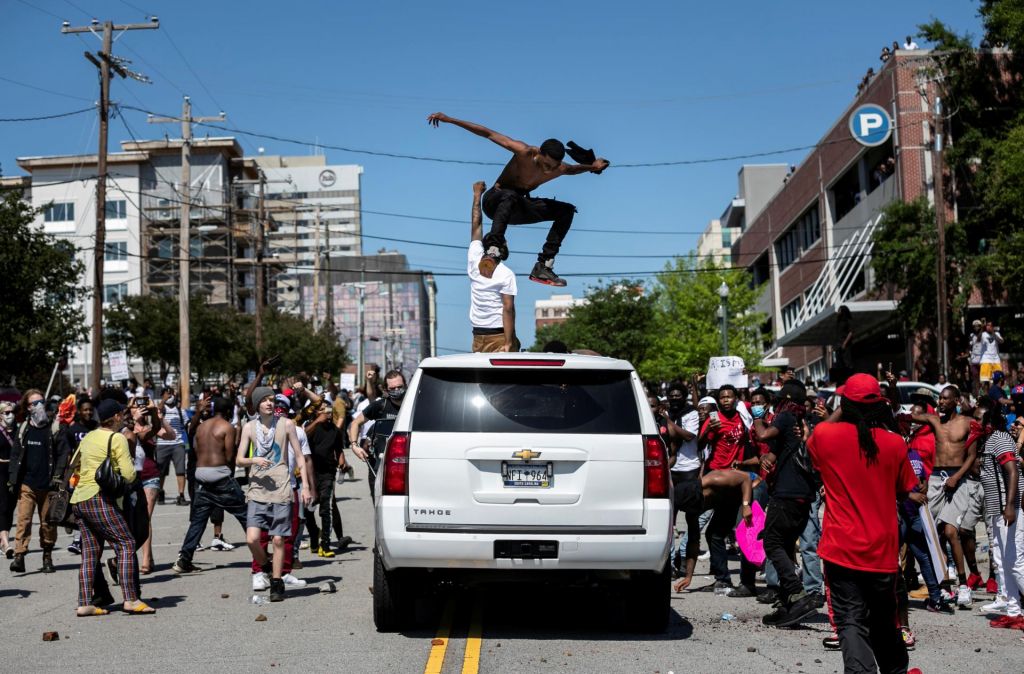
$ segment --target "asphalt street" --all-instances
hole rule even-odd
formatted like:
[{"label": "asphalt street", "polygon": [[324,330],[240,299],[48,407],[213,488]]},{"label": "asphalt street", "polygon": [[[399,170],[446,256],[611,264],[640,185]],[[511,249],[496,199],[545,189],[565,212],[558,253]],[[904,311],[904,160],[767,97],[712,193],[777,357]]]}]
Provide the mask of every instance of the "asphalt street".
[{"label": "asphalt street", "polygon": [[[300,552],[305,568],[295,573],[310,583],[305,589],[291,590],[283,603],[253,605],[248,553],[236,521],[225,521],[225,537],[240,547],[230,552],[200,551],[195,558],[204,573],[181,577],[170,570],[187,525],[188,507],[158,506],[153,520],[157,571],[143,578],[143,597],[159,610],[152,616],[75,617],[79,558],[64,550],[71,537],[61,530],[56,575],[41,574],[37,540],[27,558],[28,574],[14,575],[0,566],[0,613],[5,650],[2,671],[33,672],[75,668],[84,672],[281,671],[409,672],[442,673],[505,672],[833,672],[842,671],[841,654],[821,648],[829,627],[824,612],[801,629],[779,630],[762,627],[760,619],[769,609],[749,599],[716,598],[710,590],[711,577],[699,576],[690,592],[673,596],[671,628],[663,635],[639,635],[623,631],[615,602],[599,590],[562,590],[519,585],[475,591],[453,591],[435,596],[421,606],[422,627],[400,634],[377,634],[372,621],[372,513],[363,466],[356,466],[358,478],[335,489],[347,533],[358,542],[331,561]],[[926,673],[960,671],[1021,672],[1024,632],[992,629],[976,609],[951,615],[931,614],[912,601],[911,622],[919,643],[910,661]],[[43,642],[43,632],[58,631],[59,641]],[[320,592],[327,580],[336,582],[337,593]],[[707,562],[699,563],[698,573],[707,573]],[[202,541],[208,544],[213,532],[209,528]],[[735,617],[723,622],[724,612]]]}]

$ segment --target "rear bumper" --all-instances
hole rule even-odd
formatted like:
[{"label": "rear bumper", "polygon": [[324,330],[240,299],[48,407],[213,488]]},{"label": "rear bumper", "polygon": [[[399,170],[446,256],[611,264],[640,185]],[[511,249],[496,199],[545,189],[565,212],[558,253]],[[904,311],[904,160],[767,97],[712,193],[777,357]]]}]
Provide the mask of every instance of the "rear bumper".
[{"label": "rear bumper", "polygon": [[[408,522],[405,496],[379,497],[376,509],[376,544],[387,569],[406,568],[504,570],[634,570],[657,571],[664,569],[672,543],[672,504],[666,499],[645,501],[645,516],[641,527],[568,527],[556,525],[537,526],[412,525]],[[515,540],[558,541],[558,557],[553,559],[495,559],[494,542],[498,540]]]}]

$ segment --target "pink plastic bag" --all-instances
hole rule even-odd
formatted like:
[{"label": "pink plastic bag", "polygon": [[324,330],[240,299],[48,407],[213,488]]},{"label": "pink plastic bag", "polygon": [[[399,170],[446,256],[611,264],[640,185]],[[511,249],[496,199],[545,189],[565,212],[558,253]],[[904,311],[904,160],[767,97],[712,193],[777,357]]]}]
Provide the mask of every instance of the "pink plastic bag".
[{"label": "pink plastic bag", "polygon": [[766,557],[762,540],[758,538],[763,530],[765,523],[765,514],[758,502],[753,502],[751,507],[752,511],[752,524],[748,526],[745,520],[741,519],[735,530],[737,545],[745,558],[754,565],[760,565],[765,561]]}]

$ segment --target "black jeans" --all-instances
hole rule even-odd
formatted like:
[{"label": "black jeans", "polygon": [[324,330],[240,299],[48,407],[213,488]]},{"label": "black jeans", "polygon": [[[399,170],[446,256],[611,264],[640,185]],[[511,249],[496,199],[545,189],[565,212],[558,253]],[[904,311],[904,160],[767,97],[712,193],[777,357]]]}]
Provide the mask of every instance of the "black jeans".
[{"label": "black jeans", "polygon": [[825,560],[823,569],[830,596],[831,608],[844,660],[844,671],[848,674],[874,673],[878,671],[883,674],[896,673],[905,674],[908,666],[908,657],[898,622],[896,589],[897,573],[879,573],[855,570]]},{"label": "black jeans", "polygon": [[[728,562],[726,546],[726,538],[734,529],[737,523],[741,501],[738,497],[721,500],[715,507],[713,516],[706,530],[706,537],[710,554],[710,570],[716,581],[731,584],[731,576],[728,567]],[[740,580],[741,584],[753,589],[756,581],[757,566],[749,562],[741,554]]]},{"label": "black jeans", "polygon": [[227,477],[213,483],[203,483],[197,481],[190,514],[190,523],[179,556],[186,561],[191,561],[200,541],[212,512],[215,508],[219,508],[235,517],[245,532],[247,528],[247,507],[244,495],[235,477]]},{"label": "black jeans", "polygon": [[807,524],[811,505],[811,501],[771,497],[768,506],[763,534],[764,551],[778,573],[780,597],[785,605],[790,596],[800,593],[803,588],[802,583],[796,573],[795,564],[795,542],[802,534]]},{"label": "black jeans", "polygon": [[529,194],[509,189],[491,187],[482,197],[482,208],[486,216],[493,221],[489,233],[504,237],[508,225],[530,224],[548,221],[552,223],[539,257],[541,261],[554,258],[559,251],[561,243],[569,230],[576,210],[572,204],[551,199],[530,197]]},{"label": "black jeans", "polygon": [[368,480],[369,489],[371,494],[371,502],[375,502],[375,481],[379,463],[379,457],[375,454],[372,443],[367,449]]},{"label": "black jeans", "polygon": [[335,535],[340,540],[343,536],[343,531],[340,513],[334,497],[334,482],[335,472],[316,473],[315,478],[320,527],[317,523],[312,508],[306,508],[305,524],[308,530],[311,547],[319,541],[321,547],[329,547],[332,522]]}]

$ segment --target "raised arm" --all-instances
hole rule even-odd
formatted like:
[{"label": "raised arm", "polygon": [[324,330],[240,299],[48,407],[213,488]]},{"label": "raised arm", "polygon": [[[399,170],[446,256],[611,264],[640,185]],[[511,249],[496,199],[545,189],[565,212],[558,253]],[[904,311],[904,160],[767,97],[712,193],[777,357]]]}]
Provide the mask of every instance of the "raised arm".
[{"label": "raised arm", "polygon": [[599,174],[610,165],[608,161],[602,158],[597,158],[593,164],[562,164],[562,171],[564,175],[576,175],[590,172]]},{"label": "raised arm", "polygon": [[482,240],[482,226],[481,199],[482,195],[486,189],[486,184],[482,181],[478,181],[473,184],[473,200],[471,210],[471,241],[477,241]]},{"label": "raised arm", "polygon": [[491,141],[516,154],[526,153],[530,146],[521,141],[513,139],[476,123],[461,120],[450,117],[443,113],[437,112],[428,116],[427,121],[436,128],[441,122],[452,124]]}]

